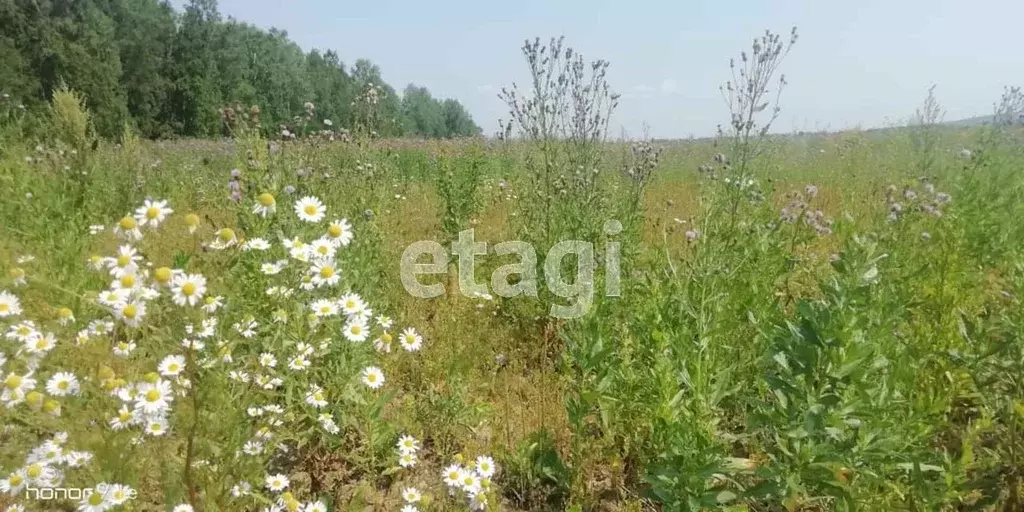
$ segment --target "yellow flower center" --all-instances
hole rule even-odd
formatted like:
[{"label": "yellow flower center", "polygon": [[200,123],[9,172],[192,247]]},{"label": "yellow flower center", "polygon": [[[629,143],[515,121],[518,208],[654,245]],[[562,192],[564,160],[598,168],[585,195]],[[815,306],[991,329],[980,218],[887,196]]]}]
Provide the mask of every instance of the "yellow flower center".
[{"label": "yellow flower center", "polygon": [[41,475],[43,470],[41,465],[37,464],[32,464],[27,468],[26,473],[28,477],[33,479],[37,478]]},{"label": "yellow flower center", "polygon": [[274,206],[275,200],[274,196],[269,193],[264,193],[258,196],[258,200],[260,204],[266,207]]},{"label": "yellow flower center", "polygon": [[322,255],[326,255],[329,251],[329,247],[324,245],[322,245],[317,248],[318,253]]},{"label": "yellow flower center", "polygon": [[361,327],[358,325],[353,325],[350,330],[352,334],[357,335],[361,334]]},{"label": "yellow flower center", "polygon": [[52,400],[46,400],[43,405],[43,410],[48,413],[50,413],[59,410],[60,406],[59,402]]},{"label": "yellow flower center", "polygon": [[189,282],[183,285],[181,289],[182,294],[186,296],[192,296],[196,291],[196,284]]},{"label": "yellow flower center", "polygon": [[128,266],[131,262],[131,258],[127,255],[120,255],[117,259],[117,265],[120,267],[124,267]]},{"label": "yellow flower center", "polygon": [[[27,326],[20,326],[17,331],[17,335],[24,337],[29,335],[31,331]],[[2,304],[1,306],[6,306],[6,304]]]},{"label": "yellow flower center", "polygon": [[176,363],[172,363],[168,365],[168,371],[173,373],[179,371],[180,366]]},{"label": "yellow flower center", "polygon": [[143,378],[145,381],[151,384],[154,384],[160,380],[160,376],[157,372],[151,372],[146,374]]},{"label": "yellow flower center", "polygon": [[120,422],[125,423],[126,423],[131,420],[132,416],[131,412],[126,410],[121,412],[120,411],[118,418]]},{"label": "yellow flower center", "polygon": [[372,373],[369,373],[367,376],[367,380],[370,382],[376,382],[377,378],[376,374]]},{"label": "yellow flower center", "polygon": [[322,278],[329,279],[335,275],[335,270],[331,267],[325,266],[320,269],[320,274]]},{"label": "yellow flower center", "polygon": [[207,297],[204,299],[204,303],[208,305],[213,305],[215,302],[215,298],[213,297]]},{"label": "yellow flower center", "polygon": [[58,312],[59,317],[62,318],[68,318],[74,315],[71,309],[64,307],[66,308],[60,308]]},{"label": "yellow flower center", "polygon": [[41,350],[46,349],[49,345],[49,341],[45,338],[41,338],[37,340],[35,345],[37,349]]},{"label": "yellow flower center", "polygon": [[153,432],[158,432],[162,430],[162,425],[158,423],[152,423],[149,429]]},{"label": "yellow flower center", "polygon": [[160,267],[154,271],[154,276],[157,281],[161,283],[166,283],[171,279],[172,273],[171,269],[167,267]]},{"label": "yellow flower center", "polygon": [[229,242],[235,239],[235,234],[233,230],[229,228],[223,228],[218,232],[218,236],[222,242]]},{"label": "yellow flower center", "polygon": [[321,314],[322,313],[329,313],[330,311],[330,307],[326,305],[320,307]]},{"label": "yellow flower center", "polygon": [[454,471],[450,471],[448,475],[449,480],[450,480],[454,481],[458,479],[458,472]]},{"label": "yellow flower center", "polygon": [[99,506],[103,503],[104,497],[103,493],[92,492],[88,499],[88,503],[93,506]]},{"label": "yellow flower center", "polygon": [[392,341],[392,336],[388,333],[384,332],[381,338],[384,342],[389,343]]},{"label": "yellow flower center", "polygon": [[121,278],[120,283],[123,288],[129,288],[133,287],[136,283],[136,279],[134,275],[126,274]]},{"label": "yellow flower center", "polygon": [[151,206],[146,211],[146,217],[151,220],[155,219],[159,216],[160,212],[160,211],[157,207]]},{"label": "yellow flower center", "polygon": [[356,303],[352,300],[348,300],[345,304],[345,306],[347,309],[351,309],[355,308]]},{"label": "yellow flower center", "polygon": [[12,487],[17,487],[24,483],[24,479],[21,475],[14,474],[9,478],[9,482],[11,486]]},{"label": "yellow flower center", "polygon": [[323,401],[324,399],[323,394],[319,392],[315,393],[314,393],[313,397],[315,401]]},{"label": "yellow flower center", "polygon": [[191,213],[185,216],[184,221],[187,226],[194,227],[199,225],[199,218],[195,213]]},{"label": "yellow flower center", "polygon": [[58,389],[63,390],[67,390],[69,387],[69,382],[67,381],[62,381],[57,384]]},{"label": "yellow flower center", "polygon": [[125,230],[129,230],[133,229],[137,227],[137,221],[133,217],[129,216],[124,216],[119,222],[119,227]]},{"label": "yellow flower center", "polygon": [[0,312],[5,312],[9,311],[9,305],[6,303],[0,303]]},{"label": "yellow flower center", "polygon": [[5,384],[7,388],[13,390],[19,388],[22,382],[22,377],[12,374],[6,379]]},{"label": "yellow flower center", "polygon": [[337,238],[341,236],[343,232],[341,226],[336,224],[332,224],[328,229],[328,234],[333,238]]},{"label": "yellow flower center", "polygon": [[9,271],[9,276],[13,279],[19,279],[25,277],[25,271],[20,268],[11,268]]},{"label": "yellow flower center", "polygon": [[147,391],[145,395],[145,399],[149,402],[157,402],[160,398],[160,394],[158,390],[152,389]]},{"label": "yellow flower center", "polygon": [[137,306],[133,304],[129,304],[122,309],[122,313],[125,318],[132,319],[136,318],[137,312]]},{"label": "yellow flower center", "polygon": [[306,205],[303,210],[306,215],[311,216],[315,215],[317,213],[317,209],[316,206],[312,205]]}]

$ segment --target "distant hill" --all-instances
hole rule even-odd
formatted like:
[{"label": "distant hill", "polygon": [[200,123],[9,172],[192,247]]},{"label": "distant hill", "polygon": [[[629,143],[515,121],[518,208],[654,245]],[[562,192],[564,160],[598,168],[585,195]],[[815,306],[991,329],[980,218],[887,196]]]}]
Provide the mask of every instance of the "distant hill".
[{"label": "distant hill", "polygon": [[943,125],[954,127],[974,127],[987,125],[992,123],[993,115],[985,115],[983,116],[978,116],[957,120],[944,122]]}]

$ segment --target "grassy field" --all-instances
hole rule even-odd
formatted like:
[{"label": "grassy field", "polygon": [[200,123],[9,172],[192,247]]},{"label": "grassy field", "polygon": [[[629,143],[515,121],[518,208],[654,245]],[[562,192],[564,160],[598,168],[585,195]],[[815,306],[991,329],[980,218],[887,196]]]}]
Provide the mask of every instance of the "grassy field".
[{"label": "grassy field", "polygon": [[[0,492],[0,506],[40,510],[466,510],[722,510],[743,511],[908,510],[1023,510],[1024,449],[1024,259],[1024,146],[1019,128],[945,129],[929,122],[898,130],[791,137],[726,135],[715,140],[655,143],[545,138],[511,141],[328,140],[320,135],[276,142],[243,130],[232,140],[147,142],[132,138],[91,143],[75,108],[54,108],[54,140],[26,140],[8,126],[0,145],[0,331]],[[445,274],[418,279],[447,286],[445,295],[427,300],[410,295],[402,281],[402,253],[417,240],[450,245],[468,228],[492,253],[477,257],[476,282],[490,284],[493,271],[518,260],[492,252],[496,243],[520,239],[535,248],[540,267],[557,241],[592,242],[596,272],[586,277],[583,252],[540,271],[536,297],[461,293],[456,257]],[[76,500],[28,498],[26,488],[104,489]],[[560,274],[576,291],[559,295],[547,280]],[[550,315],[551,307],[583,305],[582,315]],[[527,283],[523,272],[507,283]]]}]

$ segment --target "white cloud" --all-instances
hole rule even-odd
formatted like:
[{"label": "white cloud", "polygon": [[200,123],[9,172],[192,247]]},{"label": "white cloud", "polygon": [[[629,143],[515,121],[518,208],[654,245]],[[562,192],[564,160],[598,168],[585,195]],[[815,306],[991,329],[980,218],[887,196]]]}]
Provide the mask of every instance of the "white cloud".
[{"label": "white cloud", "polygon": [[678,89],[678,85],[675,79],[667,78],[662,81],[661,86],[661,92],[668,94],[672,94],[676,93]]}]

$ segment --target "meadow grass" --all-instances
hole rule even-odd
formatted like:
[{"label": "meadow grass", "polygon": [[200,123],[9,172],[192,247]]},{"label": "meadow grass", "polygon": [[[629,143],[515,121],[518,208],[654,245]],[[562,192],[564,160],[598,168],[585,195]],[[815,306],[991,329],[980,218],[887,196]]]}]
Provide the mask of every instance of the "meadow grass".
[{"label": "meadow grass", "polygon": [[[604,141],[613,98],[602,85],[605,65],[537,80],[577,100],[574,111],[556,102],[549,109],[505,92],[515,116],[502,140],[421,141],[376,139],[367,132],[342,143],[318,136],[269,142],[256,131],[238,130],[232,140],[139,141],[129,130],[119,143],[91,139],[80,98],[64,90],[54,102],[54,140],[26,141],[14,125],[0,133],[0,331],[0,506],[30,510],[538,510],[1021,510],[1024,409],[1022,326],[1024,193],[1022,132],[1011,123],[967,130],[941,128],[929,114],[911,128],[823,135],[767,136],[774,114],[756,101],[735,102],[732,128],[711,141]],[[590,283],[597,292],[579,317],[549,316],[549,307],[573,302],[542,286],[535,298],[460,294],[458,267],[421,281],[445,283],[448,293],[433,299],[414,298],[403,286],[400,264],[405,247],[426,239],[448,245],[469,229],[490,247],[507,240],[530,241],[541,255],[560,240],[591,241],[598,266]],[[775,48],[736,76],[766,82],[786,50],[770,33],[752,51]],[[76,501],[26,499],[26,487],[104,490]],[[477,262],[477,282],[516,259],[491,253]],[[550,134],[548,114],[571,112],[577,128]],[[604,295],[617,267],[622,293]],[[554,59],[577,58],[552,41]],[[539,272],[580,271],[582,261]]]}]

